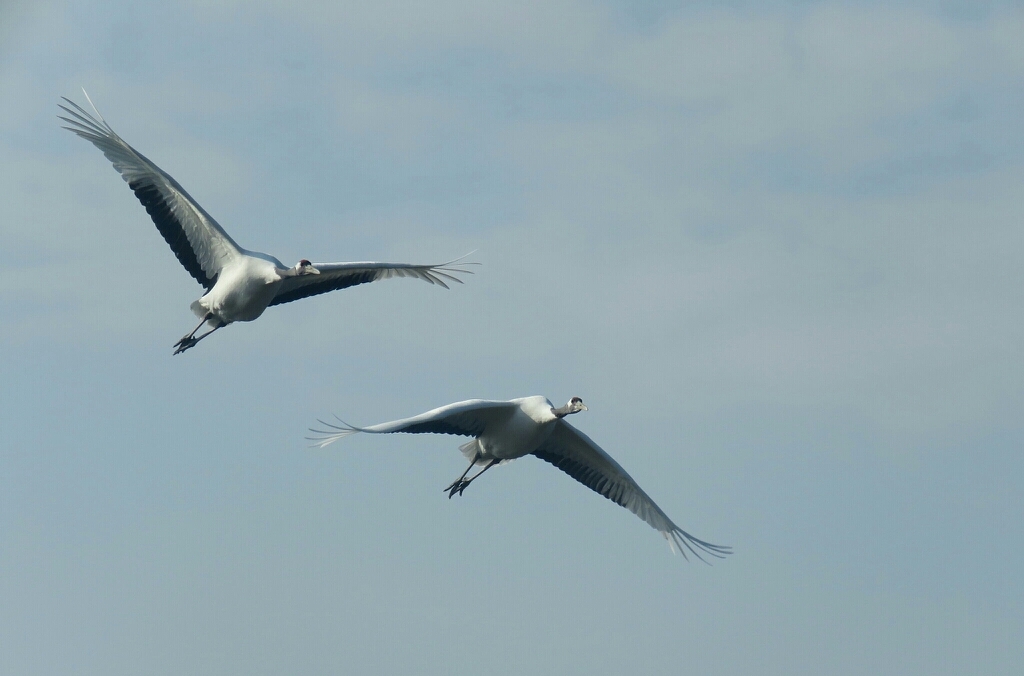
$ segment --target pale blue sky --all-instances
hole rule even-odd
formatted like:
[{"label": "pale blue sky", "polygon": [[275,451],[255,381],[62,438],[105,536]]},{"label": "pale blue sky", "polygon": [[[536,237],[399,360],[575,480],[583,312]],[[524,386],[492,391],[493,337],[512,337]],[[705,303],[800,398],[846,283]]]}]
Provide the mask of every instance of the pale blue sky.
[{"label": "pale blue sky", "polygon": [[[0,674],[525,674],[1012,674],[1024,664],[1023,350],[1024,13],[1007,3],[647,3],[537,3],[131,2],[5,2],[0,8],[0,392]],[[82,85],[117,132],[178,180],[243,246],[296,259],[437,262],[474,250],[480,269],[452,291],[399,279],[270,309],[257,323],[230,326],[180,357],[170,347],[194,322],[188,306],[202,291],[177,263],[140,205],[98,150],[58,127],[59,96],[82,100]],[[404,417],[459,399],[581,395],[591,409],[572,421],[616,457],[682,528],[737,552],[713,568],[682,561],[645,523],[532,457],[493,470],[450,502],[441,491],[464,467],[453,436],[352,437],[321,452],[306,449],[306,427],[334,412],[357,425]]]}]

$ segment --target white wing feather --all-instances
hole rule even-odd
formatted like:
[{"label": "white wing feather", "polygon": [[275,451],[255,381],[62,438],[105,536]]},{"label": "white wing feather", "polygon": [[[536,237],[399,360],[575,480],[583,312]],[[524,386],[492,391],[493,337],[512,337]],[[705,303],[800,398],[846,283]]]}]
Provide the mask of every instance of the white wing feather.
[{"label": "white wing feather", "polygon": [[59,106],[72,117],[58,117],[69,124],[64,128],[91,142],[101,150],[146,207],[161,233],[187,271],[207,288],[211,288],[222,268],[240,254],[240,248],[209,214],[171,177],[122,139],[106,122],[95,108],[96,118],[70,99],[61,97],[72,107]]},{"label": "white wing feather", "polygon": [[463,283],[455,274],[473,274],[461,266],[477,264],[475,263],[458,263],[463,259],[457,259],[446,263],[427,265],[368,262],[313,263],[314,267],[321,273],[317,275],[304,275],[286,278],[279,286],[276,295],[269,305],[276,305],[361,284],[397,277],[411,277],[439,285],[447,289],[450,282]]},{"label": "white wing feather", "polygon": [[474,399],[455,403],[440,407],[415,416],[366,427],[356,427],[339,420],[337,425],[320,420],[318,422],[328,429],[312,429],[311,431],[319,436],[308,438],[318,447],[322,448],[349,435],[361,432],[376,434],[399,433],[437,433],[476,437],[482,433],[488,424],[500,421],[512,415],[518,408],[517,402]]}]

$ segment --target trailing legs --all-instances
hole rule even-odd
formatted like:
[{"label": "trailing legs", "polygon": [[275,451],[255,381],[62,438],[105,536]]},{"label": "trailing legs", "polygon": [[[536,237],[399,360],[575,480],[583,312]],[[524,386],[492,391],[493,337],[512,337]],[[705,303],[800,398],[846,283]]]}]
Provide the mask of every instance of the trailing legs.
[{"label": "trailing legs", "polygon": [[174,346],[176,348],[173,354],[175,355],[185,351],[196,345],[198,342],[212,333],[220,327],[215,327],[211,329],[197,338],[195,334],[206,322],[214,316],[212,312],[208,312],[194,329],[179,340]]},{"label": "trailing legs", "polygon": [[459,478],[443,490],[448,492],[450,500],[457,492],[460,496],[468,485],[491,467],[498,463],[500,459],[493,459],[482,469],[474,475],[468,479],[465,478],[479,458],[478,454],[470,463],[468,467]]}]

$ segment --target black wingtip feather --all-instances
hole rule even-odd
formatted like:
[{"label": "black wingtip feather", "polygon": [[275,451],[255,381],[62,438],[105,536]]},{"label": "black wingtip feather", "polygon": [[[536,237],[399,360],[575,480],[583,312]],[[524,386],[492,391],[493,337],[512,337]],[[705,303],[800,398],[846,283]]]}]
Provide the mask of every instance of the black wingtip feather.
[{"label": "black wingtip feather", "polygon": [[268,305],[272,306],[295,301],[300,299],[375,281],[379,272],[375,270],[369,270],[363,273],[350,275],[322,282],[314,282],[277,295]]},{"label": "black wingtip feather", "polygon": [[611,491],[605,492],[605,488],[608,484],[608,478],[592,469],[565,456],[549,453],[542,450],[532,452],[535,456],[555,466],[589,488],[619,505],[625,507],[627,501],[623,499],[621,492]]},{"label": "black wingtip feather", "polygon": [[469,429],[468,425],[455,425],[443,420],[438,420],[413,424],[400,431],[404,433],[425,433],[446,434],[460,436],[477,436],[483,432],[483,424],[479,425],[478,428]]},{"label": "black wingtip feather", "polygon": [[184,268],[208,291],[215,285],[217,276],[209,277],[203,270],[181,225],[172,212],[158,189],[142,180],[129,182],[129,186],[150,215],[157,228]]},{"label": "black wingtip feather", "polygon": [[[553,465],[592,490],[615,503],[628,509],[628,500],[623,486],[609,481],[607,477],[591,468],[568,457],[538,450],[532,454]],[[686,554],[686,549],[703,562],[709,564],[701,555],[701,551],[708,555],[718,558],[722,558],[731,553],[731,547],[711,544],[694,537],[679,528],[664,533],[676,546],[685,559],[689,560]]]}]

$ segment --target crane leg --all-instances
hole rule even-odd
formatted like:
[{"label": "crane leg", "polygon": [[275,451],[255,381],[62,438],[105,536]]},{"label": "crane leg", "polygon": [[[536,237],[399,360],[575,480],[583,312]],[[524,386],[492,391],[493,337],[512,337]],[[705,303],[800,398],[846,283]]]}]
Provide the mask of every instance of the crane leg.
[{"label": "crane leg", "polygon": [[195,334],[203,325],[206,322],[213,317],[213,312],[208,312],[200,321],[194,329],[184,336],[173,346],[176,347],[180,347],[192,340]]},{"label": "crane leg", "polygon": [[470,483],[481,475],[491,467],[498,463],[500,459],[494,458],[486,466],[473,476],[468,479],[464,479],[475,462],[471,464],[459,479],[444,490],[449,491],[449,500],[457,492],[460,496]]},{"label": "crane leg", "polygon": [[461,476],[450,484],[450,485],[442,490],[446,492],[450,490],[449,499],[460,484],[461,485],[466,476],[476,463],[479,458],[479,454],[476,454],[470,462],[468,466]]},{"label": "crane leg", "polygon": [[174,355],[185,351],[196,345],[199,341],[212,333],[220,327],[218,326],[211,329],[197,338],[195,334],[203,324],[213,317],[213,313],[207,313],[196,327],[190,333],[185,336],[174,345],[175,348]]}]

